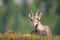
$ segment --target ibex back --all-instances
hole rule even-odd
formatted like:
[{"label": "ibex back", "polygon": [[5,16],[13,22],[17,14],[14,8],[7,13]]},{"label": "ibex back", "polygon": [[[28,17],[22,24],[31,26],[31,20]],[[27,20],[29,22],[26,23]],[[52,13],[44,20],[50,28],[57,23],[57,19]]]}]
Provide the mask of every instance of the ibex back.
[{"label": "ibex back", "polygon": [[42,35],[46,34],[48,36],[52,36],[52,33],[48,26],[44,26],[43,23],[42,25],[40,21],[42,14],[40,11],[40,10],[39,8],[35,14],[33,14],[32,10],[29,14],[29,17],[34,27],[35,29],[36,27],[37,32]]}]

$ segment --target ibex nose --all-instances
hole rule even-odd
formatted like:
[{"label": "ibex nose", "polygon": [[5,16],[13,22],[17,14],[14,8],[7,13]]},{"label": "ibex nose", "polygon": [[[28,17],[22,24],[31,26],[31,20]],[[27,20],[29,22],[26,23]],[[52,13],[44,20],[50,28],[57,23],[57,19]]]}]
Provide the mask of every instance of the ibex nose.
[{"label": "ibex nose", "polygon": [[32,25],[35,26],[35,24]]}]

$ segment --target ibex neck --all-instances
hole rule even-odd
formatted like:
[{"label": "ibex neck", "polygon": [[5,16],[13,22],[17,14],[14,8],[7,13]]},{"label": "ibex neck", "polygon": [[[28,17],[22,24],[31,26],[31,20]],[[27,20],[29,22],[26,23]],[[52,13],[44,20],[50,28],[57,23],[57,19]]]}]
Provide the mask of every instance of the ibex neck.
[{"label": "ibex neck", "polygon": [[39,21],[37,29],[40,30],[44,30],[44,25],[42,25]]},{"label": "ibex neck", "polygon": [[42,23],[40,22],[38,22],[38,26],[43,27]]}]

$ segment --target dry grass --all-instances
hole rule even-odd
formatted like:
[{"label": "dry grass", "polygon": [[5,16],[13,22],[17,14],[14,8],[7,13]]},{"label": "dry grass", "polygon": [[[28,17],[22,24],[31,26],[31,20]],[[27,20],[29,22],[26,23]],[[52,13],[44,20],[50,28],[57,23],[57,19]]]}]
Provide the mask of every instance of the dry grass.
[{"label": "dry grass", "polygon": [[23,34],[23,35],[19,33],[11,32],[7,32],[3,34],[1,32],[0,35],[0,40],[60,40],[60,36],[53,36],[51,37],[38,35],[32,34],[33,35],[29,34]]}]

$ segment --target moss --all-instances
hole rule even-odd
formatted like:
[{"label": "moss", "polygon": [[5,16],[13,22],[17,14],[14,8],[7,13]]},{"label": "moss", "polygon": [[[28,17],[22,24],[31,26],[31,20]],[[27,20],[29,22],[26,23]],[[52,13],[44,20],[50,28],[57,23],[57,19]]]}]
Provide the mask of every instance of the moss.
[{"label": "moss", "polygon": [[19,33],[11,32],[7,32],[3,34],[1,32],[0,35],[0,40],[59,40],[60,38],[60,36],[53,36],[51,37],[38,35],[33,35],[25,37],[21,37],[23,36]]}]

